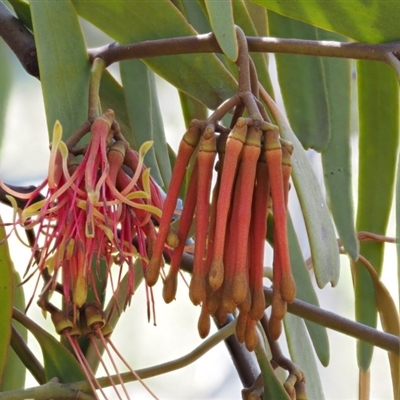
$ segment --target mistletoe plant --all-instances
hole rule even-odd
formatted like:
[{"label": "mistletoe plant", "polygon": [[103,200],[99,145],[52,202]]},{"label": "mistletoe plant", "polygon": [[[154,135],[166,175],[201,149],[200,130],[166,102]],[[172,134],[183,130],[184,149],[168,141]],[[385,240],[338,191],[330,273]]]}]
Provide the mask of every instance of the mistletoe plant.
[{"label": "mistletoe plant", "polygon": [[[38,186],[21,187],[0,180],[0,200],[14,209],[14,220],[1,222],[0,399],[97,398],[136,397],[125,383],[138,379],[152,397],[158,398],[144,379],[184,367],[224,340],[243,385],[243,399],[324,399],[324,382],[319,378],[316,357],[324,367],[329,363],[328,327],[358,339],[359,399],[369,399],[370,371],[374,346],[388,351],[393,397],[399,398],[399,318],[394,299],[381,280],[384,243],[396,241],[386,235],[397,170],[400,60],[400,37],[395,16],[400,6],[391,3],[368,5],[361,1],[320,3],[316,2],[169,0],[120,2],[12,0],[0,6],[0,34],[29,74],[41,80],[50,144],[48,175]],[[166,303],[178,300],[177,287],[185,284],[190,301],[201,308],[197,329],[204,342],[190,354],[170,362],[135,371],[125,359],[122,348],[111,339],[116,323],[135,299],[135,291],[141,283],[146,287],[148,319],[155,318],[154,292],[160,290]],[[187,128],[175,155],[165,139],[153,71],[177,87]],[[356,322],[320,308],[316,288],[339,282],[340,253],[348,256],[353,280]],[[350,121],[352,79],[356,82],[358,98],[359,163],[357,204],[353,199]],[[87,50],[78,16],[88,21],[117,42]],[[14,270],[8,247],[9,235],[16,235],[32,252],[25,271]],[[310,259],[305,258],[298,242],[303,233],[294,227],[291,203],[297,197],[302,211],[295,217],[304,221]],[[37,306],[51,318],[58,340],[26,315],[26,309]],[[43,363],[30,351],[25,332],[33,333],[43,351]],[[307,153],[320,153],[324,182],[320,182]],[[36,290],[21,306],[21,285],[34,278]],[[278,78],[274,94],[267,54],[275,53]],[[39,386],[27,389],[24,384],[26,370],[30,371]],[[107,69],[119,62],[121,84]],[[264,265],[271,248],[272,269]],[[284,109],[276,103],[277,93],[283,96]],[[0,105],[9,95],[4,85]],[[121,361],[126,371],[119,371],[116,360]],[[190,273],[190,283],[185,281],[183,271]],[[280,347],[284,341],[288,346],[288,355]],[[378,314],[383,331],[376,329]],[[212,322],[218,331],[210,336]],[[105,376],[99,377],[99,364]],[[18,285],[20,271],[24,281]]]}]

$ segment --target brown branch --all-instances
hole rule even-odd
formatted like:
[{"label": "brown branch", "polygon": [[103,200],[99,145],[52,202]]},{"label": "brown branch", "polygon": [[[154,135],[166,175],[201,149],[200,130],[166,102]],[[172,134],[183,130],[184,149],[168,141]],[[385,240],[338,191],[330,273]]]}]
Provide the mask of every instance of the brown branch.
[{"label": "brown branch", "polygon": [[19,60],[21,64],[30,75],[39,78],[39,70],[36,49],[34,38],[32,34],[19,19],[16,18],[2,2],[0,2],[0,35],[15,54]]},{"label": "brown branch", "polygon": [[[291,303],[287,305],[287,311],[292,314],[316,323],[323,326],[350,336],[399,355],[400,351],[399,337],[388,333],[379,331],[373,328],[351,320],[340,316],[332,312],[320,308],[300,300],[296,299]],[[187,272],[191,272],[193,264],[193,256],[189,254],[185,253],[182,258],[181,268]],[[266,304],[270,306],[272,297],[272,289],[264,287],[264,293]]]},{"label": "brown branch", "polygon": [[[388,62],[386,54],[391,53],[396,55],[400,50],[400,41],[380,44],[374,44],[308,40],[296,39],[286,39],[267,37],[247,37],[248,52],[280,53],[356,59],[370,60]],[[115,43],[98,48],[89,50],[89,55],[92,60],[99,57],[105,60],[107,65],[124,60],[140,58],[139,59],[163,56],[202,53],[222,53],[221,49],[212,33],[202,35],[145,41],[126,45],[122,45]]]},{"label": "brown branch", "polygon": [[[269,37],[246,37],[249,52],[279,53],[291,54],[371,60],[393,64],[393,57],[397,58],[400,50],[400,41],[388,43],[374,44],[327,41],[319,41],[296,39],[285,39]],[[122,45],[115,43],[98,48],[88,50],[89,56],[92,61],[98,57],[103,59],[108,66],[115,62],[132,59],[142,59],[163,56],[202,53],[222,53],[221,49],[212,33],[193,36],[161,39],[144,41],[136,43]],[[12,14],[4,4],[0,2],[0,35],[14,52],[27,72],[35,77],[39,77],[39,71],[33,34]]]},{"label": "brown branch", "polygon": [[[399,343],[399,338],[394,335],[379,331],[373,328],[340,316],[332,312],[320,308],[300,300],[296,299],[290,304],[288,304],[287,311],[290,313],[318,324],[353,337],[398,355],[400,354]],[[272,289],[264,288],[265,299],[267,304],[271,304],[272,296]]]}]

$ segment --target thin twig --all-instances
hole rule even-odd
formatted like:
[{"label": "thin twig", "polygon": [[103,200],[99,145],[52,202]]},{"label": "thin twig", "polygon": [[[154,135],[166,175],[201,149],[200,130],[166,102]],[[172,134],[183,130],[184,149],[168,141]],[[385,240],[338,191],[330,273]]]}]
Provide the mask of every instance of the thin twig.
[{"label": "thin twig", "polygon": [[17,390],[4,392],[0,392],[0,399],[9,400],[18,400],[33,399],[37,400],[58,399],[88,400],[93,400],[96,398],[75,388],[75,384],[62,384],[55,378],[43,385],[22,390]]},{"label": "thin twig", "polygon": [[[76,399],[88,400],[94,398],[82,392],[90,392],[90,387],[88,381],[82,381],[74,383],[62,384],[52,381],[41,386],[23,390],[0,392],[0,400],[22,400],[28,398],[33,398],[37,400],[43,400],[51,398]],[[153,377],[185,367],[198,359],[219,343],[234,334],[236,321],[233,321],[222,328],[189,353],[182,357],[166,363],[136,371],[136,374],[143,379]],[[122,379],[125,383],[137,380],[136,376],[129,372],[120,375]],[[98,378],[99,385],[103,388],[110,386],[108,377]],[[111,379],[116,379],[116,376],[112,376]]]}]

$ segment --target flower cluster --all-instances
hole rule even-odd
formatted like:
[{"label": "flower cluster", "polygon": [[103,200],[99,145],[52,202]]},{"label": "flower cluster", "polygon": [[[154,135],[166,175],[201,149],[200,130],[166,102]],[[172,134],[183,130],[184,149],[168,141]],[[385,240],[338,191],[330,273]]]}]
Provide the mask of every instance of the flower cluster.
[{"label": "flower cluster", "polygon": [[[132,150],[124,139],[114,118],[114,112],[109,110],[101,116],[95,119],[90,128],[90,142],[84,150],[69,149],[62,139],[62,128],[58,120],[54,127],[49,166],[48,177],[35,191],[27,194],[18,193],[1,183],[2,187],[12,196],[26,200],[26,206],[19,213],[18,223],[26,229],[35,228],[36,238],[32,248],[32,259],[30,264],[36,263],[38,269],[47,282],[41,296],[46,298],[39,303],[45,308],[50,294],[61,285],[64,304],[67,309],[71,308],[76,319],[78,310],[86,304],[89,287],[94,293],[94,298],[100,303],[99,289],[96,280],[101,282],[103,292],[109,280],[115,293],[118,289],[122,273],[117,274],[117,282],[112,282],[111,265],[127,266],[128,274],[128,291],[125,304],[129,302],[134,290],[134,263],[139,257],[145,266],[155,239],[155,229],[152,218],[160,219],[163,200],[158,188],[151,178],[148,170],[143,166],[143,159],[152,142],[145,142],[138,152]],[[100,273],[100,260],[105,260],[107,272],[103,277]],[[36,201],[38,194],[47,187],[47,192],[43,200]]]},{"label": "flower cluster", "polygon": [[[32,256],[27,271],[35,264],[40,276],[46,282],[37,302],[43,310],[50,313],[57,332],[68,340],[94,392],[102,391],[77,341],[82,336],[90,339],[99,359],[104,365],[98,345],[94,338],[98,338],[110,357],[118,377],[118,382],[112,383],[117,394],[120,399],[116,383],[120,384],[128,398],[129,397],[110,354],[109,346],[131,371],[135,374],[114,346],[109,337],[112,331],[101,305],[101,298],[110,282],[116,304],[124,267],[127,271],[127,289],[124,301],[126,307],[134,293],[135,273],[135,263],[141,262],[144,270],[155,242],[156,232],[153,220],[160,220],[163,199],[158,187],[150,176],[150,170],[144,167],[143,159],[153,142],[145,142],[137,152],[131,149],[121,133],[111,109],[90,123],[86,131],[78,128],[77,137],[69,143],[78,143],[83,135],[90,132],[90,143],[82,148],[68,146],[62,140],[62,128],[59,122],[55,123],[52,140],[48,176],[40,186],[30,193],[20,193],[0,182],[3,189],[9,194],[8,198],[17,211],[17,199],[22,199],[26,205],[19,212],[14,225],[20,224],[26,230],[35,232],[34,239],[31,244]],[[60,292],[63,300],[62,311],[49,302],[53,291]],[[120,271],[112,273],[116,265]]]},{"label": "flower cluster", "polygon": [[[150,286],[156,283],[162,263],[162,251],[166,242],[172,245],[170,221],[188,164],[192,162],[193,167],[177,233],[176,246],[172,255],[170,268],[164,282],[164,300],[169,303],[176,295],[177,275],[188,235],[195,215],[195,242],[193,272],[189,290],[190,299],[195,305],[202,304],[202,309],[198,326],[200,335],[204,337],[208,335],[210,327],[210,316],[214,316],[220,324],[225,323],[228,314],[239,310],[236,332],[239,342],[245,342],[248,349],[254,349],[257,343],[256,323],[264,314],[265,305],[263,287],[263,275],[264,247],[267,230],[267,219],[271,202],[274,225],[272,237],[274,244],[273,302],[269,324],[271,339],[277,339],[281,331],[281,322],[285,314],[287,303],[293,301],[296,289],[290,266],[286,226],[292,145],[280,138],[278,128],[267,121],[256,121],[251,118],[240,117],[235,120],[231,130],[211,121],[193,121],[181,142],[153,253],[146,272],[146,280]],[[214,163],[217,171],[217,180],[211,197]]]}]

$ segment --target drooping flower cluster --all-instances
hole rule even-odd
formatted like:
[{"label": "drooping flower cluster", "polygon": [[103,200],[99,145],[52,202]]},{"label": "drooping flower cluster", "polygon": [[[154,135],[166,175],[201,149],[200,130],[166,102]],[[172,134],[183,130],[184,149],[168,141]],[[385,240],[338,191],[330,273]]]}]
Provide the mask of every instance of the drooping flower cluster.
[{"label": "drooping flower cluster", "polygon": [[[170,221],[188,164],[192,161],[193,167],[177,234],[177,245],[172,255],[170,269],[164,281],[164,300],[169,303],[176,296],[177,274],[192,221],[195,215],[195,243],[193,273],[189,290],[190,299],[195,305],[202,304],[202,309],[198,326],[201,337],[207,336],[210,328],[210,316],[214,316],[220,324],[225,323],[228,314],[239,310],[236,332],[239,342],[245,342],[248,349],[254,349],[257,343],[256,322],[264,316],[265,303],[263,289],[263,275],[264,247],[267,230],[267,218],[271,202],[274,222],[273,235],[274,247],[273,300],[269,326],[272,339],[277,339],[281,331],[281,322],[285,314],[287,303],[293,301],[295,294],[295,284],[291,272],[288,249],[286,222],[292,146],[279,137],[278,127],[266,121],[261,122],[242,117],[237,118],[232,129],[228,129],[212,121],[211,117],[206,121],[193,121],[181,142],[153,253],[146,272],[146,280],[150,286],[156,283],[162,263],[162,249],[171,234]],[[211,186],[216,155],[217,180],[214,188],[210,207]]]}]

